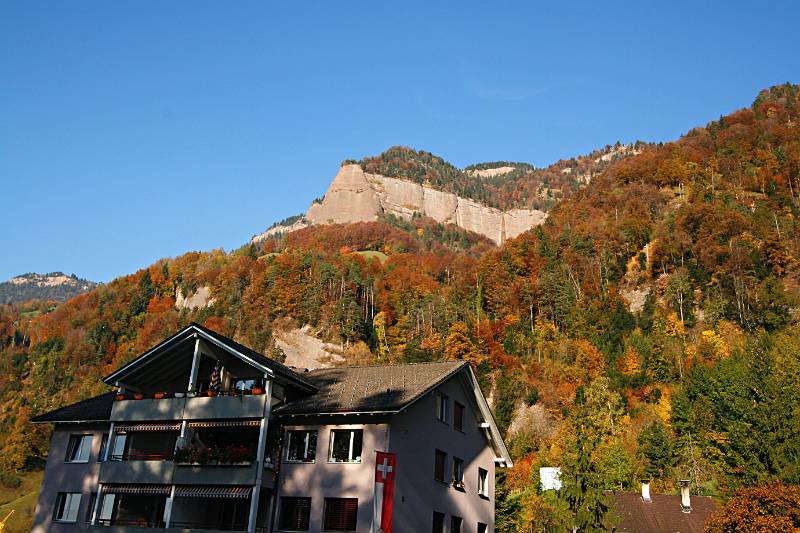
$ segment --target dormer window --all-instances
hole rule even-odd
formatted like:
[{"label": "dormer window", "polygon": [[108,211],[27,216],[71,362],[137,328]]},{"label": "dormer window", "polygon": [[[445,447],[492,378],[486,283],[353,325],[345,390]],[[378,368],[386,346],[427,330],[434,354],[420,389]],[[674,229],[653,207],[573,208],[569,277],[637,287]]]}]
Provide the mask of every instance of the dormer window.
[{"label": "dormer window", "polygon": [[436,393],[436,416],[437,420],[447,423],[449,422],[449,399],[447,395],[440,393]]}]

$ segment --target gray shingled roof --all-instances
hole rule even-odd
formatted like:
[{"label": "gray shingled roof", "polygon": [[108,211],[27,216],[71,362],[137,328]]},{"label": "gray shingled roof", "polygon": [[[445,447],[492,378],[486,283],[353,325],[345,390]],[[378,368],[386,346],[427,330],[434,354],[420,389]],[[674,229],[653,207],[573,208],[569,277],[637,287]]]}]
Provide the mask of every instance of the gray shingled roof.
[{"label": "gray shingled roof", "polygon": [[109,420],[115,393],[113,391],[84,400],[35,417],[31,419],[32,422],[37,423],[72,422],[84,422],[107,421]]},{"label": "gray shingled roof", "polygon": [[702,533],[704,529],[704,524],[717,509],[716,503],[711,497],[691,495],[691,503],[692,511],[688,513],[681,512],[681,495],[651,494],[651,502],[644,502],[639,493],[627,492],[612,492],[612,515],[617,518],[616,531],[635,533],[645,532],[660,533]]},{"label": "gray shingled roof", "polygon": [[405,407],[466,366],[464,361],[439,362],[393,365],[345,367],[312,370],[301,375],[318,388],[319,392],[290,402],[276,409],[276,415],[375,412],[396,412]]}]

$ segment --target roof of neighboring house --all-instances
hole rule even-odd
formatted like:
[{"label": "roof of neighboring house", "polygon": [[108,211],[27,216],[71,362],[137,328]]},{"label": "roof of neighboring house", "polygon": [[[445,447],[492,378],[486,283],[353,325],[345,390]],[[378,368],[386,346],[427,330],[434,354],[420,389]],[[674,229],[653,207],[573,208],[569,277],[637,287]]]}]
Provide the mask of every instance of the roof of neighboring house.
[{"label": "roof of neighboring house", "polygon": [[704,524],[717,509],[717,504],[711,497],[691,495],[691,512],[685,514],[681,508],[681,495],[651,494],[651,502],[646,502],[642,500],[641,494],[630,492],[612,492],[612,513],[619,518],[614,531],[621,532],[640,533],[644,532],[663,533],[703,533]]},{"label": "roof of neighboring house", "polygon": [[32,418],[30,422],[37,423],[76,422],[97,422],[109,420],[115,393],[113,391],[78,402]]},{"label": "roof of neighboring house", "polygon": [[166,354],[177,345],[184,343],[197,334],[231,353],[240,355],[265,368],[279,376],[311,391],[316,388],[300,374],[279,362],[269,358],[258,352],[227,337],[193,322],[173,335],[104,378],[105,383],[112,384],[123,376],[160,355]]},{"label": "roof of neighboring house", "polygon": [[274,410],[278,414],[325,414],[348,413],[387,413],[400,411],[466,366],[464,361],[439,362],[372,366],[359,366],[317,369],[306,372],[302,375],[319,389],[317,393],[294,400]]}]

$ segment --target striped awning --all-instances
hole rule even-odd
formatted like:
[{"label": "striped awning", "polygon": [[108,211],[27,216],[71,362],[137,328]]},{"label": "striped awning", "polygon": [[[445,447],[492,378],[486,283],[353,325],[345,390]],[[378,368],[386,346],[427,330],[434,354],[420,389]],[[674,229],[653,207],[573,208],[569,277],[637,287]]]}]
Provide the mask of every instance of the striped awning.
[{"label": "striped awning", "polygon": [[210,420],[208,421],[195,421],[188,424],[190,428],[205,428],[228,427],[260,427],[261,421],[259,420]]},{"label": "striped awning", "polygon": [[105,484],[103,487],[103,492],[113,494],[142,494],[165,495],[169,495],[171,490],[169,485],[130,484]]},{"label": "striped awning", "polygon": [[140,423],[138,424],[119,424],[115,425],[115,433],[140,432],[155,432],[180,431],[181,423]]},{"label": "striped awning", "polygon": [[251,486],[177,486],[175,493],[176,497],[191,498],[249,498],[252,490]]}]

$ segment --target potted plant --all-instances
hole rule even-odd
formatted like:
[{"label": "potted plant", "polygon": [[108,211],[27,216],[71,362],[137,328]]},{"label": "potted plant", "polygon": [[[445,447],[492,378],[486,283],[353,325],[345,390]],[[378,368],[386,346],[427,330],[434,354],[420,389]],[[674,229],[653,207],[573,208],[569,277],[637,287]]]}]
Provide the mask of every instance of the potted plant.
[{"label": "potted plant", "polygon": [[137,400],[141,400],[145,397],[144,396],[142,393],[136,392],[138,393],[134,393],[134,399]]}]

